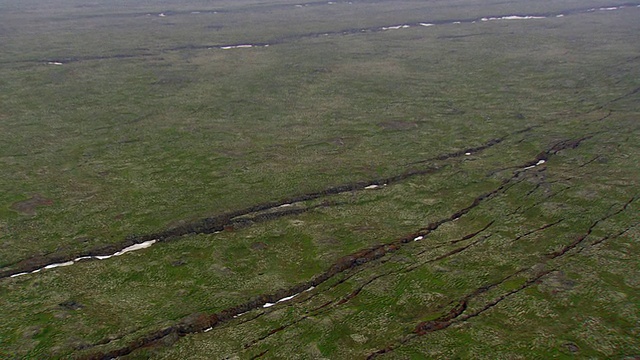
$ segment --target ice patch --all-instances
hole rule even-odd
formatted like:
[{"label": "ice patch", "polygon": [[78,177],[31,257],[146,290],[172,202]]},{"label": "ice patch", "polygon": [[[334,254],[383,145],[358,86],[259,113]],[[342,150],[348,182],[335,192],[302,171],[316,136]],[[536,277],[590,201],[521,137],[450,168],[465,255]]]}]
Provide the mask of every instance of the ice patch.
[{"label": "ice patch", "polygon": [[369,190],[372,189],[376,189],[380,187],[380,186],[376,184],[371,184],[373,185],[369,185],[364,188],[365,189]]},{"label": "ice patch", "polygon": [[616,10],[619,8],[617,7],[602,7],[604,8],[599,8],[600,11],[607,11]]},{"label": "ice patch", "polygon": [[165,17],[167,16],[163,13],[161,13],[157,16],[161,17]]},{"label": "ice patch", "polygon": [[271,307],[275,305],[275,303],[265,303],[263,306],[263,308],[266,308]]},{"label": "ice patch", "polygon": [[434,24],[430,23],[419,23],[419,25],[426,27],[434,26]]},{"label": "ice patch", "polygon": [[413,241],[419,241],[425,238],[422,236],[418,236],[414,238]]},{"label": "ice patch", "polygon": [[210,327],[206,329],[202,332],[206,332],[205,333],[210,331],[214,328]]},{"label": "ice patch", "polygon": [[564,14],[558,14],[560,15],[556,15],[557,18],[564,17]]},{"label": "ice patch", "polygon": [[472,153],[471,152],[467,152],[463,155],[468,156],[472,155]]},{"label": "ice patch", "polygon": [[12,278],[28,274],[27,272],[23,272],[15,274],[14,274],[10,276]]},{"label": "ice patch", "polygon": [[456,21],[451,24],[461,24],[461,22],[460,21]]},{"label": "ice patch", "polygon": [[63,65],[63,63],[59,62],[49,62],[46,64],[51,65]]}]

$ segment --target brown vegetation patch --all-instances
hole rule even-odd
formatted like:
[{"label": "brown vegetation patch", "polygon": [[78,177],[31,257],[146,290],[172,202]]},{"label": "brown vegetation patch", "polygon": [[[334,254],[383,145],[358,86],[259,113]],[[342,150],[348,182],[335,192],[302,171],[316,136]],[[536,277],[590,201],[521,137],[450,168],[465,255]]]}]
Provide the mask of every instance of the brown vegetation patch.
[{"label": "brown vegetation patch", "polygon": [[413,122],[408,122],[397,120],[393,120],[395,121],[388,121],[382,122],[379,124],[383,129],[388,130],[408,130],[413,129],[418,127],[417,123]]},{"label": "brown vegetation patch", "polygon": [[10,207],[10,209],[23,214],[28,215],[36,215],[36,206],[48,206],[53,205],[53,201],[39,194],[35,194],[29,199],[13,203]]}]

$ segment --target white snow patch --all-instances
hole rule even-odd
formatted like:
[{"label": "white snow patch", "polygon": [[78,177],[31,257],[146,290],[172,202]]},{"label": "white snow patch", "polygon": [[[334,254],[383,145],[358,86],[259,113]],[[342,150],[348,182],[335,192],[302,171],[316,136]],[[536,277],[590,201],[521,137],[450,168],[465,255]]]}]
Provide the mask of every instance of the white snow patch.
[{"label": "white snow patch", "polygon": [[619,8],[617,7],[605,7],[607,8],[602,7],[604,8],[599,8],[600,11],[607,11],[616,10]]},{"label": "white snow patch", "polygon": [[15,274],[14,274],[10,276],[12,278],[28,274],[27,272],[23,272]]},{"label": "white snow patch", "polygon": [[119,256],[125,253],[138,250],[147,248],[151,246],[158,241],[154,239],[155,240],[151,240],[141,243],[132,245],[121,250],[117,252],[110,256]]},{"label": "white snow patch", "polygon": [[49,62],[46,64],[53,65],[63,65],[63,63],[59,62]]},{"label": "white snow patch", "polygon": [[419,241],[425,238],[422,236],[417,236],[417,237],[412,240],[415,241]]},{"label": "white snow patch", "polygon": [[372,184],[367,186],[363,189],[371,190],[369,189],[376,189],[380,187],[380,186],[376,184]]},{"label": "white snow patch", "polygon": [[[219,48],[225,50],[229,49],[244,48],[250,48],[254,46],[250,44],[243,44],[241,45],[237,45],[223,46]],[[266,46],[268,46],[267,44]]]},{"label": "white snow patch", "polygon": [[316,287],[312,286],[311,287],[303,291],[306,292],[311,291]]},{"label": "white snow patch", "polygon": [[205,333],[210,331],[214,328],[210,327],[206,329],[202,332],[206,332]]},{"label": "white snow patch", "polygon": [[468,156],[472,155],[472,153],[471,152],[467,152],[463,155]]},{"label": "white snow patch", "polygon": [[191,12],[191,14],[200,14],[200,12],[198,11],[195,11]]},{"label": "white snow patch", "polygon": [[564,17],[564,14],[558,14],[560,15],[556,15],[557,18]]},{"label": "white snow patch", "polygon": [[44,269],[49,269],[59,267],[69,266],[74,264],[74,261],[69,261],[61,263],[56,263],[45,266]]},{"label": "white snow patch", "polygon": [[157,16],[161,17],[165,17],[167,16],[163,13],[161,13]]},{"label": "white snow patch", "polygon": [[461,22],[460,21],[456,21],[451,24],[461,24]]},{"label": "white snow patch", "polygon": [[419,23],[419,25],[426,27],[434,26],[434,24],[430,23]]},{"label": "white snow patch", "polygon": [[287,297],[285,297],[283,298],[278,300],[276,303],[284,302],[292,299],[298,295],[300,294],[298,293]]},{"label": "white snow patch", "polygon": [[394,25],[396,26],[382,27],[382,30],[395,30],[400,29],[408,25]]},{"label": "white snow patch", "polygon": [[539,160],[536,164],[536,166],[538,166],[545,163],[546,161],[543,159]]},{"label": "white snow patch", "polygon": [[[543,19],[546,17],[542,16],[522,16],[513,15],[509,16],[505,16],[497,19],[500,20],[522,20],[539,19]],[[491,18],[494,19],[496,18]]]},{"label": "white snow patch", "polygon": [[268,303],[268,302],[264,304],[263,307],[264,308],[272,307],[272,306],[276,304],[274,303]]}]

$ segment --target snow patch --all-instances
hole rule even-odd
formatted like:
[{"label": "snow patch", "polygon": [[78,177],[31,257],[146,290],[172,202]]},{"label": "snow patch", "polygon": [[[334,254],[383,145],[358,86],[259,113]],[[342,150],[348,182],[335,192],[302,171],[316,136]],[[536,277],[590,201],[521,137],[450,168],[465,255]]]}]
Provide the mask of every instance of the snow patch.
[{"label": "snow patch", "polygon": [[74,264],[74,261],[69,261],[61,263],[56,263],[45,266],[44,269],[49,269],[59,267],[69,266]]},{"label": "snow patch", "polygon": [[10,277],[16,277],[28,274],[32,274],[37,273],[45,269],[51,269],[61,267],[69,266],[83,260],[88,260],[92,259],[105,260],[115,256],[119,256],[129,252],[147,248],[151,246],[158,241],[155,239],[151,240],[126,247],[119,251],[111,255],[84,256],[79,257],[75,259],[66,262],[49,264],[41,268],[34,270],[30,272],[24,272],[11,275]]}]

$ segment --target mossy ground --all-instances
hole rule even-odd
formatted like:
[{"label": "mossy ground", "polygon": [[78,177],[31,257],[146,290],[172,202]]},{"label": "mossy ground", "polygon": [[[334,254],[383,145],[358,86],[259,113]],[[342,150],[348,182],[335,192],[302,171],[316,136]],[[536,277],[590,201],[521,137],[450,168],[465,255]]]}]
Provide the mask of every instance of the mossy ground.
[{"label": "mossy ground", "polygon": [[[128,358],[274,358],[360,358],[391,345],[387,358],[621,358],[640,354],[638,307],[640,295],[638,211],[640,83],[639,8],[573,13],[567,10],[618,4],[614,1],[511,2],[491,5],[462,1],[404,1],[313,3],[301,9],[292,2],[265,4],[250,1],[181,3],[166,1],[126,5],[64,1],[0,1],[0,34],[7,40],[0,58],[0,247],[0,266],[9,267],[23,259],[45,254],[70,254],[229,211],[347,183],[382,178],[433,165],[440,169],[377,189],[333,195],[306,205],[330,201],[333,205],[215,234],[189,235],[105,261],[91,261],[0,281],[0,355],[4,358],[79,357],[116,348],[198,312],[215,313],[260,295],[307,281],[346,254],[401,238],[470,205],[480,195],[496,189],[538,155],[563,140],[589,137],[574,148],[564,148],[542,165],[522,172],[501,191],[455,221],[446,222],[423,239],[339,275],[288,302],[252,311],[207,332],[172,338],[129,354]],[[442,318],[459,299],[522,269],[526,270],[469,299],[464,314],[481,313],[443,329],[406,340],[420,322]],[[341,34],[343,30],[515,14],[563,14],[567,16],[523,21],[493,21]],[[497,137],[505,140],[478,153],[442,160],[420,161],[482,145]],[[47,199],[33,214],[17,211],[14,205],[37,195]],[[222,50],[217,45],[272,43],[268,46]],[[561,256],[551,256],[585,234],[586,238]],[[518,290],[541,271],[551,271],[531,285]],[[474,238],[456,241],[494,222]],[[506,296],[486,311],[480,310],[502,296]]]}]

